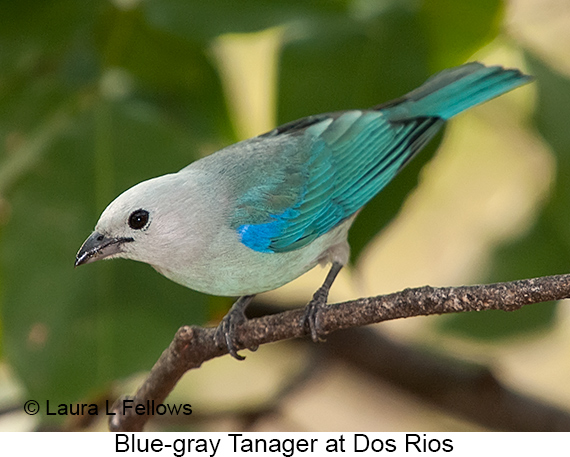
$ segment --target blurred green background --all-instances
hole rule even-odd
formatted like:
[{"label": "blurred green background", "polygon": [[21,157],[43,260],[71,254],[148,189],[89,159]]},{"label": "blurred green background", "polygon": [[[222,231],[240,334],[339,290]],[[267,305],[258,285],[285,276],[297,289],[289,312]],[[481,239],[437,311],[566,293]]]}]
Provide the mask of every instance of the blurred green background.
[{"label": "blurred green background", "polygon": [[[168,281],[146,265],[120,260],[73,269],[74,256],[107,204],[124,190],[145,179],[171,172],[228,144],[271,129],[274,125],[319,112],[372,106],[411,91],[434,72],[472,60],[517,67],[537,77],[534,83],[461,116],[362,212],[350,233],[354,267],[344,271],[332,293],[332,301],[389,292],[418,285],[448,285],[509,280],[566,272],[570,253],[570,78],[570,7],[565,0],[472,1],[466,0],[160,0],[26,0],[0,3],[0,407],[8,410],[29,398],[56,403],[90,402],[132,392],[143,372],[151,367],[181,324],[212,324],[224,314],[232,301],[201,295]],[[393,338],[492,366],[512,388],[570,408],[570,332],[566,329],[570,316],[563,305],[543,304],[512,313],[492,312],[390,323],[377,327]],[[265,423],[260,430],[358,430],[362,422],[371,430],[471,430],[478,426],[452,419],[421,404],[366,383],[350,370],[337,367],[317,381],[319,393],[302,391],[284,407],[282,420]],[[260,349],[241,365],[227,357],[186,376],[174,395],[204,412],[263,405],[287,378],[301,371],[309,351],[285,343]],[[326,272],[318,269],[264,298],[268,301],[301,305],[309,299]],[[18,411],[0,415],[0,430],[31,430],[54,418],[28,417]],[[344,414],[313,418],[306,409],[337,402]],[[237,428],[235,422],[219,420],[210,429]],[[390,406],[380,402],[398,396]],[[103,419],[94,428],[106,428]]]}]

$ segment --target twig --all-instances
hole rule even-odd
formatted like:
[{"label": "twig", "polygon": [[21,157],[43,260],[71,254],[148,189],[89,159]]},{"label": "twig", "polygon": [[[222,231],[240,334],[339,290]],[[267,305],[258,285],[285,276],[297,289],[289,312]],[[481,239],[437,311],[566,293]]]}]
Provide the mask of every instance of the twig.
[{"label": "twig", "polygon": [[[437,288],[426,286],[381,296],[360,299],[328,306],[320,315],[321,327],[325,334],[339,329],[362,326],[383,321],[415,316],[487,310],[491,309],[513,311],[529,304],[570,298],[570,275],[558,275],[517,281],[485,285]],[[169,347],[163,353],[152,369],[147,379],[132,398],[132,405],[163,402],[185,372],[198,367],[204,362],[227,353],[227,349],[219,349],[214,342],[214,328],[182,326],[177,332]],[[237,329],[238,349],[254,348],[267,343],[306,336],[308,330],[300,326],[304,310],[294,310],[250,320]],[[124,410],[122,397],[114,406],[115,416],[111,416],[109,426],[112,431],[141,431],[150,416],[136,414],[134,407]]]}]

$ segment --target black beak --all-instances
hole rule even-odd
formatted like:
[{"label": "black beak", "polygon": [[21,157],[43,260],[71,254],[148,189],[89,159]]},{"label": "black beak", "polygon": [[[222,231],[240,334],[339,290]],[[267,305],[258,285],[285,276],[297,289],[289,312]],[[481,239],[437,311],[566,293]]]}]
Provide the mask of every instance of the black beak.
[{"label": "black beak", "polygon": [[109,257],[122,252],[122,245],[125,243],[134,241],[134,238],[114,238],[108,237],[95,231],[87,239],[83,244],[76,256],[75,267]]}]

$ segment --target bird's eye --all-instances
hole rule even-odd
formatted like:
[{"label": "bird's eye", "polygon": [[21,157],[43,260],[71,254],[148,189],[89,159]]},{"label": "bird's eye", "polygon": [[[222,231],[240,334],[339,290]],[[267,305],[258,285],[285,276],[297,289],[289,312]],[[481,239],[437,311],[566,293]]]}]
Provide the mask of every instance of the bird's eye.
[{"label": "bird's eye", "polygon": [[139,209],[134,211],[129,215],[128,224],[132,229],[137,230],[143,229],[147,224],[149,220],[149,214],[147,210]]}]

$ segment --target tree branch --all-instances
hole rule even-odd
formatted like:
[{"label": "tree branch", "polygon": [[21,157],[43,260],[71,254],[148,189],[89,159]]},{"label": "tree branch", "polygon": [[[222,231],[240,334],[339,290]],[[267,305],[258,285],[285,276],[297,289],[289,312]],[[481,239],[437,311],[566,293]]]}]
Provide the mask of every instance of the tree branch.
[{"label": "tree branch", "polygon": [[[320,315],[322,331],[326,334],[341,329],[366,325],[401,318],[472,311],[495,310],[513,311],[530,304],[570,298],[570,274],[484,285],[438,288],[427,286],[405,290],[387,295],[360,299],[328,306]],[[147,379],[131,399],[133,406],[139,404],[146,405],[148,401],[162,403],[186,371],[199,367],[204,362],[227,353],[227,349],[219,349],[214,342],[214,328],[207,328],[184,326],[179,329],[170,345],[163,353],[152,369]],[[293,338],[299,338],[307,335],[307,329],[301,326],[303,308],[249,320],[237,329],[237,349],[255,348],[262,344]],[[134,414],[134,408],[123,411],[123,397],[114,404],[115,416],[111,416],[109,426],[112,431],[141,431],[150,416]]]}]

